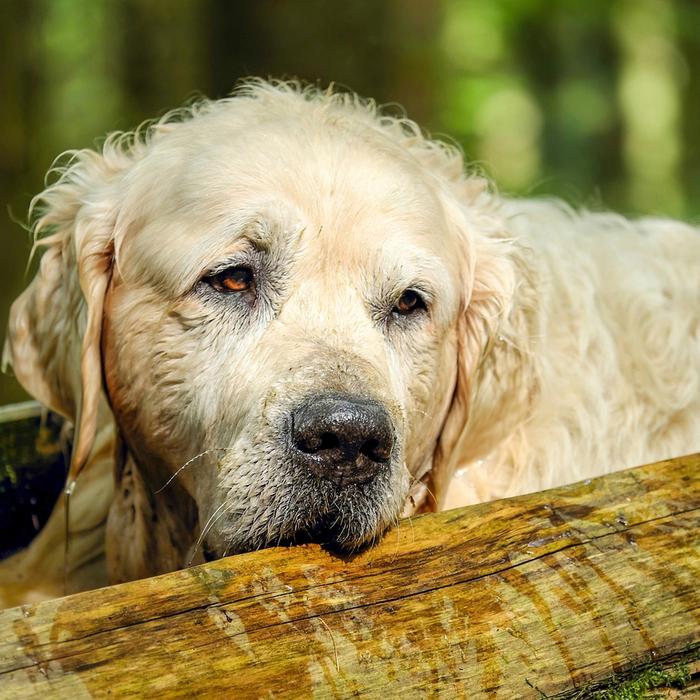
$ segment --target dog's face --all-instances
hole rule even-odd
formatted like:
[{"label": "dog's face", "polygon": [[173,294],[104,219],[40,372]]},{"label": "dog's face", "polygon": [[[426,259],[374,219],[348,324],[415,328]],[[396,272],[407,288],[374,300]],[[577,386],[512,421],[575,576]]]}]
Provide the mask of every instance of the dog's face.
[{"label": "dog's face", "polygon": [[[6,353],[21,381],[39,400],[71,417],[78,427],[71,476],[86,464],[105,395],[126,448],[117,461],[117,490],[110,518],[112,547],[130,553],[141,542],[142,564],[131,564],[114,577],[127,579],[184,564],[182,553],[202,544],[211,556],[311,538],[351,551],[373,540],[400,514],[412,483],[428,474],[438,501],[455,463],[449,453],[464,435],[472,378],[495,321],[506,308],[513,281],[501,249],[479,232],[493,223],[476,204],[482,187],[464,176],[458,152],[424,139],[413,125],[381,116],[372,105],[352,99],[257,83],[237,97],[190,111],[187,120],[163,120],[142,140],[108,140],[101,153],[81,152],[59,181],[38,197],[42,210],[34,228],[47,249],[35,280],[13,306]],[[159,528],[165,533],[158,546],[143,544]],[[164,557],[168,541],[180,554]]]},{"label": "dog's face", "polygon": [[283,116],[259,126],[232,129],[214,143],[205,120],[188,124],[191,136],[155,149],[129,184],[139,215],[123,239],[105,313],[104,361],[109,397],[129,447],[140,465],[163,465],[150,479],[153,488],[192,459],[177,477],[198,504],[200,526],[208,523],[205,546],[216,555],[309,537],[354,549],[379,534],[401,512],[412,478],[429,467],[456,380],[457,320],[462,297],[461,252],[447,232],[446,218],[429,177],[392,143],[375,143],[338,125],[304,132],[305,123]]}]

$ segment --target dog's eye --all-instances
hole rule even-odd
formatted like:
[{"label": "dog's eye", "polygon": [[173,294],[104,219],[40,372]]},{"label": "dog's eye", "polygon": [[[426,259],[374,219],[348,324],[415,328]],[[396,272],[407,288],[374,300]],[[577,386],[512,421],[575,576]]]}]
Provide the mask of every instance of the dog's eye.
[{"label": "dog's eye", "polygon": [[254,283],[254,277],[253,273],[249,268],[243,267],[232,267],[205,278],[206,282],[217,291],[223,293],[237,293],[244,292],[251,289]]},{"label": "dog's eye", "polygon": [[425,302],[419,293],[411,289],[407,289],[401,296],[397,302],[393,310],[396,313],[402,315],[408,315],[419,310],[425,310],[426,306]]}]

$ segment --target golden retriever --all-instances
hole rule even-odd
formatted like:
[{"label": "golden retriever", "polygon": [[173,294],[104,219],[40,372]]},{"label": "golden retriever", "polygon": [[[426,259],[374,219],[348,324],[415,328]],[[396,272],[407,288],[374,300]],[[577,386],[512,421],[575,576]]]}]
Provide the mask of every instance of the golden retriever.
[{"label": "golden retriever", "polygon": [[[426,137],[412,121],[387,116],[369,100],[286,84],[250,80],[229,99],[206,101],[168,115],[139,133],[110,135],[100,150],[75,151],[58,178],[33,203],[34,232],[44,253],[35,279],[13,305],[4,357],[31,395],[76,425],[67,492],[70,496],[67,591],[143,577],[186,566],[194,560],[313,539],[347,552],[374,542],[402,513],[452,506],[540,489],[700,449],[700,231],[688,225],[663,219],[628,220],[616,215],[573,211],[558,201],[507,200],[465,169],[459,150]],[[65,495],[31,547],[2,564],[0,577],[7,601],[63,592]]]}]

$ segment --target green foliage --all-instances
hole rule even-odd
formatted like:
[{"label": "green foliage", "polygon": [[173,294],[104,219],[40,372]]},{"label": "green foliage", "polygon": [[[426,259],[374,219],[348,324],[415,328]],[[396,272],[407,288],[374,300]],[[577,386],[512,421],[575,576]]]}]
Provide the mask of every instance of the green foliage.
[{"label": "green foliage", "polygon": [[[0,3],[0,95],[0,201],[20,221],[33,194],[39,191],[53,158],[65,149],[90,146],[107,131],[130,128],[200,93],[215,97],[227,94],[238,79],[252,74],[299,78],[322,84],[332,81],[384,102],[397,103],[433,133],[450,135],[507,193],[562,196],[576,205],[616,209],[626,213],[700,218],[700,6],[689,0],[560,0],[419,0],[409,3],[380,0],[301,0],[294,2],[225,3],[214,0],[14,0]],[[8,305],[24,286],[23,271],[30,245],[27,235],[9,217],[0,218],[0,328],[4,328]],[[0,376],[0,404],[23,397],[16,384]]]}]

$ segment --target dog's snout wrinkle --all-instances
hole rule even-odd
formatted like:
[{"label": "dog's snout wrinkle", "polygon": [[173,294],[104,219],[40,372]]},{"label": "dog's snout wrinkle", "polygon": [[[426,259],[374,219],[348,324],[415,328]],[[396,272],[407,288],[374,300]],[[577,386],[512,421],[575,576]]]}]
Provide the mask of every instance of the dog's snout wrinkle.
[{"label": "dog's snout wrinkle", "polygon": [[390,459],[394,442],[392,423],[387,412],[379,403],[359,397],[339,395],[325,395],[311,399],[293,411],[291,418],[291,440],[298,459],[318,477],[330,480],[338,486],[370,481]]}]

